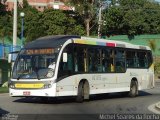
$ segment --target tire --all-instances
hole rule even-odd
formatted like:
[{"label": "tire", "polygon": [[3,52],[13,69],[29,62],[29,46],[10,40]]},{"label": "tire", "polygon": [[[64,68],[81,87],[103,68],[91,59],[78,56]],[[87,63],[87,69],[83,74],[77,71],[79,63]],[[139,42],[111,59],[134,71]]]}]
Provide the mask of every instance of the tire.
[{"label": "tire", "polygon": [[85,83],[81,82],[78,87],[78,91],[77,95],[76,102],[82,103],[84,100],[84,84]]},{"label": "tire", "polygon": [[132,80],[131,82],[129,94],[130,97],[136,97],[138,93],[138,86],[137,82]]}]

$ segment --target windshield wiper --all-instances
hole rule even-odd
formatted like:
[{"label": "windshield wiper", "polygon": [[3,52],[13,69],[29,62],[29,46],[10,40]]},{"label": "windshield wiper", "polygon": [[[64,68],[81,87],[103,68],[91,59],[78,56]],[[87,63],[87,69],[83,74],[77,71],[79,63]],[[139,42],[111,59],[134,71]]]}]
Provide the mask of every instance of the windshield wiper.
[{"label": "windshield wiper", "polygon": [[24,77],[24,73],[27,71],[23,71],[17,78],[18,81],[23,75]]},{"label": "windshield wiper", "polygon": [[38,73],[38,69],[36,68],[34,69],[33,69],[36,74],[38,80],[40,80],[39,74]]},{"label": "windshield wiper", "polygon": [[36,75],[38,80],[40,80],[40,78],[38,72],[39,71],[35,71]]}]

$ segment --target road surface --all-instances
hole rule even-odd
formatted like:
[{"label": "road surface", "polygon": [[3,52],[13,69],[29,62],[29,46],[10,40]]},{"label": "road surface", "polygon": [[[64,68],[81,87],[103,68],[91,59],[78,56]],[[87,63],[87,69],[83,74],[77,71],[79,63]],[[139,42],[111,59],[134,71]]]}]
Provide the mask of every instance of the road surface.
[{"label": "road surface", "polygon": [[[105,114],[110,114],[114,116],[102,116],[105,118],[111,117],[110,119],[114,118],[116,113],[117,114],[125,114],[129,115],[136,114],[153,114],[153,112],[148,109],[149,106],[160,101],[160,81],[158,80],[157,79],[155,88],[150,90],[140,91],[138,97],[132,98],[125,96],[119,93],[96,95],[91,96],[91,100],[88,102],[80,103],[76,103],[74,98],[68,97],[70,98],[60,98],[57,100],[50,99],[48,102],[41,101],[39,98],[23,98],[11,97],[10,98],[8,94],[0,94],[0,115],[1,113],[3,119],[6,117],[17,117],[15,116],[4,116],[7,114],[18,115],[22,115],[21,117],[24,119],[37,119],[35,120],[44,119],[48,119],[54,116],[58,116],[58,117],[67,119],[68,118],[72,116],[76,116],[80,119],[84,119],[85,118],[82,118],[87,116],[87,120],[92,119],[100,119],[98,115]],[[32,118],[27,118],[27,117],[31,117]]]}]

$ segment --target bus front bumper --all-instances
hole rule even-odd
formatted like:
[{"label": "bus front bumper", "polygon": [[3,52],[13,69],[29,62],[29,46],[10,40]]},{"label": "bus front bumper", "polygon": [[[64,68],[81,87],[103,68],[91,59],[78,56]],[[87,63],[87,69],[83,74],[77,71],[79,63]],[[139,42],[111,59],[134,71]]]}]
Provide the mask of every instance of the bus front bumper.
[{"label": "bus front bumper", "polygon": [[37,96],[42,97],[55,97],[56,95],[56,84],[53,84],[51,88],[41,89],[17,89],[9,88],[9,92],[10,96],[17,97],[26,97],[29,96],[27,97],[31,96],[35,96],[39,97]]}]

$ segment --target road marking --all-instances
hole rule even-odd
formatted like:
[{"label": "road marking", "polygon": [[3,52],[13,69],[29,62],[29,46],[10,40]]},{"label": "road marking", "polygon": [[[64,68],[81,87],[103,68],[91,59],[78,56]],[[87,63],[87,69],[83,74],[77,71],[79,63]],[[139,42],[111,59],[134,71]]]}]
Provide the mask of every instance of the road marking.
[{"label": "road marking", "polygon": [[160,111],[155,108],[156,103],[151,105],[147,108],[152,112],[158,114],[160,114]]}]

